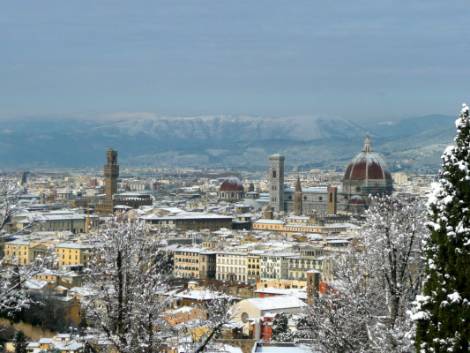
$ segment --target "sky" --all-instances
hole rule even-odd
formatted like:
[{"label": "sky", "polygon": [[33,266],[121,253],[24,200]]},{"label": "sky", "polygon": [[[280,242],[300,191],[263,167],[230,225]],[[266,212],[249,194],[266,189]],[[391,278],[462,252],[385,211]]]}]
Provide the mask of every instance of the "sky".
[{"label": "sky", "polygon": [[362,0],[350,1],[284,0],[190,0],[136,0],[132,1],[78,0],[17,0],[2,2],[0,14],[0,117],[39,116],[99,116],[118,114],[150,113],[160,115],[238,114],[271,116],[306,115],[355,119],[390,119],[431,114],[455,114],[463,101],[470,101],[470,1],[434,0]]}]

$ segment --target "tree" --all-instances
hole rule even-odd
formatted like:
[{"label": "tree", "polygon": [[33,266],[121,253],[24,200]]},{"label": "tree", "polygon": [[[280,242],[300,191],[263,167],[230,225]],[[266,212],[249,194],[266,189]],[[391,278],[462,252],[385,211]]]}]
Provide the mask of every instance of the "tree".
[{"label": "tree", "polygon": [[2,233],[5,227],[16,210],[15,202],[17,198],[21,191],[18,186],[15,180],[4,177],[0,179],[0,234]]},{"label": "tree", "polygon": [[118,352],[130,352],[149,353],[158,351],[161,343],[158,333],[162,324],[159,317],[163,310],[168,304],[159,294],[167,289],[167,279],[171,271],[163,253],[157,247],[158,242],[148,231],[145,225],[139,222],[121,222],[114,220],[107,224],[99,233],[97,238],[100,243],[91,265],[88,275],[88,287],[96,294],[85,305],[87,320],[104,334]]},{"label": "tree", "polygon": [[[10,264],[6,264],[4,259],[0,259],[0,313],[10,315],[28,306],[30,302],[28,294],[24,289],[24,283],[30,279],[41,270],[47,261],[51,261],[52,257],[48,256],[47,258],[38,258],[31,264],[27,266],[21,266],[17,263]],[[0,178],[0,248],[3,248],[3,243],[6,237],[5,228],[12,216],[17,211],[16,202],[17,198],[21,191],[13,179],[4,178]]]},{"label": "tree", "polygon": [[205,306],[205,310],[207,313],[207,318],[203,324],[209,329],[208,334],[204,337],[200,343],[188,345],[187,350],[194,353],[200,353],[211,349],[214,340],[220,332],[223,326],[231,321],[234,313],[232,311],[233,298],[229,296],[216,293],[213,299],[208,301]]},{"label": "tree", "polygon": [[417,321],[416,346],[419,352],[468,352],[470,348],[470,211],[470,119],[468,106],[464,105],[460,115],[456,122],[457,134],[454,140],[454,144],[446,149],[442,157],[443,161],[439,180],[434,186],[429,202],[429,210],[431,235],[427,237],[425,246],[426,266],[425,270],[426,276],[422,295],[417,297],[414,317]]},{"label": "tree", "polygon": [[304,335],[307,324],[312,334],[311,338],[316,339],[320,350],[327,352],[409,352],[411,348],[410,332],[413,330],[407,313],[416,294],[420,288],[422,268],[421,249],[421,241],[426,231],[424,224],[424,206],[420,200],[414,198],[401,196],[385,196],[373,199],[371,206],[366,213],[366,219],[361,233],[362,237],[357,244],[342,256],[337,257],[334,267],[335,282],[332,289],[326,294],[315,298],[310,315],[310,320],[304,321],[302,330]]},{"label": "tree", "polygon": [[15,335],[14,337],[15,353],[26,353],[27,351],[27,344],[26,337],[22,331],[18,331]]},{"label": "tree", "polygon": [[273,321],[272,328],[272,338],[274,341],[283,342],[290,342],[293,340],[293,336],[288,326],[289,318],[285,313],[280,313],[275,316],[275,317]]}]

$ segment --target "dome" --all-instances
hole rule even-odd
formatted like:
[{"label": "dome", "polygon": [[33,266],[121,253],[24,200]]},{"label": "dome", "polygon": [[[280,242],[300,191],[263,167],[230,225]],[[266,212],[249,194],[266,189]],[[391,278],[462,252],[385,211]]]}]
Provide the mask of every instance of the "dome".
[{"label": "dome", "polygon": [[366,136],[363,149],[359,154],[354,157],[347,167],[344,177],[344,181],[358,181],[381,180],[387,181],[392,179],[391,176],[383,159],[379,154],[372,151],[370,138]]},{"label": "dome", "polygon": [[352,200],[351,196],[356,195],[360,195],[367,198],[370,195],[376,195],[391,194],[393,191],[393,180],[384,160],[379,154],[372,151],[370,138],[366,137],[364,144],[363,150],[357,155],[353,159],[347,166],[343,181],[343,192],[350,197],[350,204],[357,204],[357,200]]},{"label": "dome", "polygon": [[230,177],[226,179],[225,179],[221,185],[219,189],[219,191],[224,192],[222,191],[229,192],[235,191],[238,192],[243,192],[244,190],[243,185],[239,178],[235,177]]}]

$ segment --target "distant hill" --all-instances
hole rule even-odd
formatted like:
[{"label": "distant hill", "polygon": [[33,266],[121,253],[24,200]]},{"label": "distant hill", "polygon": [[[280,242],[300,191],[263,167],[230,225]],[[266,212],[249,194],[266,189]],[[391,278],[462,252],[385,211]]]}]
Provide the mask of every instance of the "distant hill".
[{"label": "distant hill", "polygon": [[455,131],[452,116],[433,115],[392,122],[380,122],[364,125],[344,119],[318,119],[302,117],[288,118],[276,118],[240,116],[154,117],[99,121],[75,119],[57,119],[37,118],[2,121],[0,129],[0,165],[6,168],[63,167],[95,167],[103,164],[105,148],[112,147],[119,151],[121,164],[136,166],[191,166],[200,167],[265,168],[268,154],[279,152],[286,155],[286,163],[290,166],[305,168],[322,167],[343,168],[349,159],[361,149],[366,132],[372,135],[374,149],[383,153],[392,169],[428,170],[433,172],[438,168],[442,151],[451,141]]}]

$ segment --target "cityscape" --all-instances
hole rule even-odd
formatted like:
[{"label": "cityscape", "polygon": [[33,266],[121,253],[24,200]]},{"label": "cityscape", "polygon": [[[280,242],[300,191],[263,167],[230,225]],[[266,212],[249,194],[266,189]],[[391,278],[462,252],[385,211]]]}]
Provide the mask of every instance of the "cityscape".
[{"label": "cityscape", "polygon": [[[31,2],[27,9],[7,4],[0,21],[7,50],[0,63],[4,77],[0,90],[0,353],[257,353],[470,353],[470,109],[462,100],[469,99],[468,61],[447,58],[443,65],[435,44],[447,45],[470,35],[470,24],[454,25],[468,5],[413,1],[407,5],[364,1],[354,7],[301,1],[295,4],[201,1],[176,4],[159,1],[131,5],[124,2],[62,3],[46,0],[42,6]],[[457,56],[469,58],[470,48],[467,43],[455,45]],[[372,53],[385,54],[380,65],[367,59]],[[346,62],[338,59],[344,46]],[[442,30],[428,30],[437,23]]]}]

